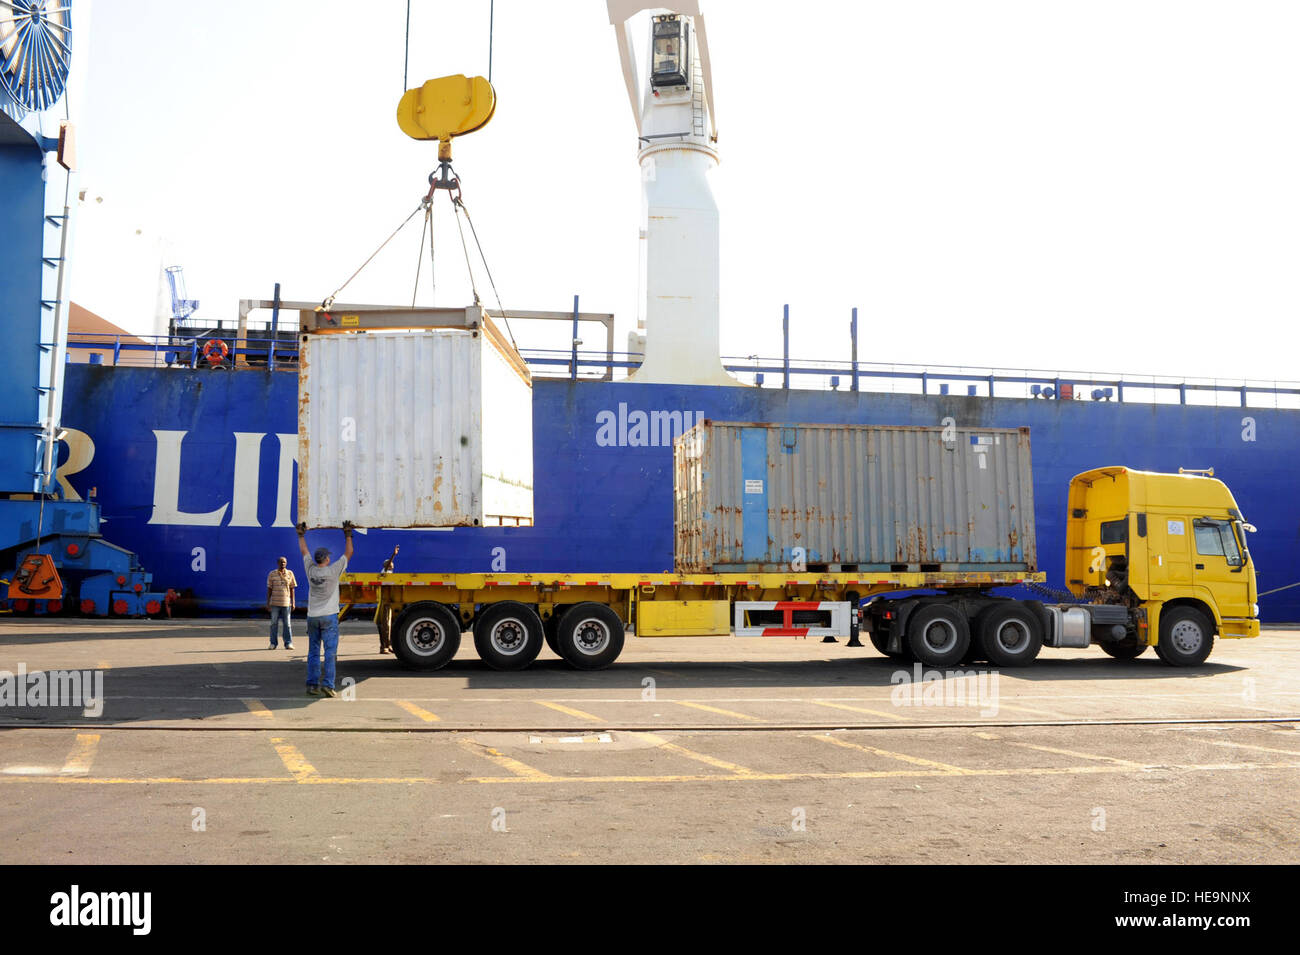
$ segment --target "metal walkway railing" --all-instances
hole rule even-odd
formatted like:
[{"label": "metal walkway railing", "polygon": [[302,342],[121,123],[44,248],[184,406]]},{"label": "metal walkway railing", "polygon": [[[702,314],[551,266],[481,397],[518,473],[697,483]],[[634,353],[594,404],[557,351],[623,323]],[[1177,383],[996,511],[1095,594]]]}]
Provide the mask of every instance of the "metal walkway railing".
[{"label": "metal walkway railing", "polygon": [[[1017,369],[847,361],[791,359],[787,354],[779,359],[751,355],[723,357],[723,366],[743,384],[789,389],[932,395],[1110,401],[1133,403],[1199,404],[1300,408],[1300,383]],[[220,348],[204,353],[205,338],[120,336],[79,333],[68,336],[68,360],[129,367],[267,368],[296,371],[297,356],[296,339],[249,336],[241,342],[226,337],[227,352],[215,361]],[[639,367],[640,355],[618,352],[523,348],[520,353],[538,378],[598,378]]]}]

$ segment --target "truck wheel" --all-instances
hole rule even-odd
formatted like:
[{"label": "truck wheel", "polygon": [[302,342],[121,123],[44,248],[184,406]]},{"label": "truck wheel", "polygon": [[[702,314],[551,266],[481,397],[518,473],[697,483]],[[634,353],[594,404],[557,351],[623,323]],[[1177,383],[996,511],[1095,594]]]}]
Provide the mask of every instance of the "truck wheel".
[{"label": "truck wheel", "polygon": [[557,632],[558,652],[569,664],[578,669],[589,670],[603,669],[613,663],[621,653],[624,643],[624,624],[618,614],[606,605],[593,602],[584,602],[573,607],[562,616]]},{"label": "truck wheel", "polygon": [[444,605],[434,602],[426,601],[413,604],[401,613],[393,629],[391,640],[394,655],[406,666],[419,669],[438,669],[446,665],[457,653],[461,640],[461,625],[456,613]]},{"label": "truck wheel", "polygon": [[868,633],[870,641],[877,651],[891,659],[909,662],[912,658],[905,638],[901,642],[902,649],[898,652],[890,652],[887,648],[889,635],[872,630]]},{"label": "truck wheel", "polygon": [[1214,635],[1213,626],[1203,613],[1189,607],[1177,607],[1160,614],[1158,653],[1162,660],[1172,666],[1189,667],[1201,665],[1212,651]]},{"label": "truck wheel", "polygon": [[1121,660],[1131,660],[1143,654],[1147,648],[1146,643],[1139,643],[1136,638],[1128,638],[1118,641],[1104,641],[1098,644],[1103,652],[1113,658]]},{"label": "truck wheel", "polygon": [[1004,667],[1026,666],[1035,660],[1042,647],[1042,629],[1038,616],[1031,609],[1014,602],[990,606],[977,617],[978,642],[982,656],[995,666]]},{"label": "truck wheel", "polygon": [[968,649],[970,640],[969,627],[965,616],[952,607],[940,602],[920,607],[913,613],[908,623],[907,634],[907,643],[912,654],[921,663],[938,667],[947,666],[959,662]]},{"label": "truck wheel", "polygon": [[480,658],[492,668],[500,670],[520,670],[532,663],[544,642],[544,629],[541,619],[531,607],[515,601],[504,601],[488,607],[482,611],[474,625],[474,642]]},{"label": "truck wheel", "polygon": [[543,620],[543,627],[545,643],[550,650],[558,656],[560,655],[558,640],[558,629],[560,621],[564,613],[564,609],[558,606],[553,609],[552,615]]}]

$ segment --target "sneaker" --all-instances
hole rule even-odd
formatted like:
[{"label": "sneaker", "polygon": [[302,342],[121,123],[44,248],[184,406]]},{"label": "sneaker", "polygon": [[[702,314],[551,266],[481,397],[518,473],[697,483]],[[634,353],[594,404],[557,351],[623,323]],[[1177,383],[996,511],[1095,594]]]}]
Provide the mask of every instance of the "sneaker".
[{"label": "sneaker", "polygon": [[285,644],[284,649],[289,650],[293,650],[294,648],[293,644],[292,643],[289,643]]},{"label": "sneaker", "polygon": [[320,695],[324,697],[335,698],[337,694],[333,687],[321,686],[318,691]]},{"label": "sneaker", "polygon": [[322,694],[322,691],[320,687],[313,685],[308,685],[306,688],[306,695],[313,696],[318,696]]},{"label": "sneaker", "polygon": [[275,643],[271,643],[268,648],[268,649],[273,650],[277,648],[277,646]]}]

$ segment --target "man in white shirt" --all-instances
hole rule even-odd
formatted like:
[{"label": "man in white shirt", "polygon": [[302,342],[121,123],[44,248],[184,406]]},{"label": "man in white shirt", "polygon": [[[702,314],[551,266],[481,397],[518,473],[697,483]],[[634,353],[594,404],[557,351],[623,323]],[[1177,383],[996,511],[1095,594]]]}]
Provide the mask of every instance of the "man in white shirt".
[{"label": "man in white shirt", "polygon": [[[352,527],[350,523],[344,523],[345,547],[343,558],[331,564],[331,553],[326,547],[318,547],[313,555],[309,552],[305,541],[306,525],[300,522],[297,529],[300,549],[309,586],[309,598],[307,614],[308,644],[306,695],[332,697],[337,695],[334,688],[337,650],[339,638],[338,627],[339,578],[346,569],[353,552]],[[322,667],[321,648],[325,653]]]}]

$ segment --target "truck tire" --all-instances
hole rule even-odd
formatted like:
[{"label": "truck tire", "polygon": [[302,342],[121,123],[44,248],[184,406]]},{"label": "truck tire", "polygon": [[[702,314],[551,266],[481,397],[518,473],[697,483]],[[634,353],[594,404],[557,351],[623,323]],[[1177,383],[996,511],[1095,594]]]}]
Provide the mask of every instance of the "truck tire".
[{"label": "truck tire", "polygon": [[557,638],[559,623],[566,609],[556,606],[551,615],[543,620],[544,639],[548,648],[558,656],[560,655]]},{"label": "truck tire", "polygon": [[1143,654],[1147,649],[1147,644],[1138,642],[1137,638],[1128,638],[1118,641],[1103,641],[1098,644],[1103,652],[1115,659],[1122,660],[1132,660]]},{"label": "truck tire", "polygon": [[607,605],[593,602],[584,602],[570,608],[561,619],[557,631],[558,653],[573,667],[584,670],[602,669],[613,663],[621,653],[624,643],[624,623],[616,612]]},{"label": "truck tire", "polygon": [[425,601],[410,605],[401,613],[392,629],[391,643],[394,654],[403,665],[417,669],[439,669],[446,665],[458,652],[461,641],[461,623],[456,613],[444,605],[436,602]]},{"label": "truck tire", "polygon": [[969,627],[966,617],[955,608],[943,603],[931,603],[917,608],[912,614],[907,624],[907,644],[916,661],[933,666],[942,667],[958,663],[967,651],[970,640]]},{"label": "truck tire", "polygon": [[870,642],[877,651],[891,659],[910,662],[912,658],[905,639],[901,641],[902,649],[898,652],[891,652],[887,649],[888,641],[888,634],[879,632],[873,629],[869,633]]},{"label": "truck tire", "polygon": [[474,625],[474,642],[480,658],[493,669],[510,671],[524,669],[536,659],[544,642],[544,629],[540,616],[530,607],[517,601],[504,601],[489,606],[481,611]]},{"label": "truck tire", "polygon": [[1189,607],[1176,607],[1160,614],[1158,654],[1167,665],[1182,667],[1200,666],[1212,651],[1215,630],[1209,619],[1201,612]]},{"label": "truck tire", "polygon": [[1016,602],[1007,602],[993,605],[985,609],[977,618],[977,640],[982,658],[999,667],[1018,667],[1028,665],[1034,661],[1041,650],[1043,633],[1038,614]]}]

